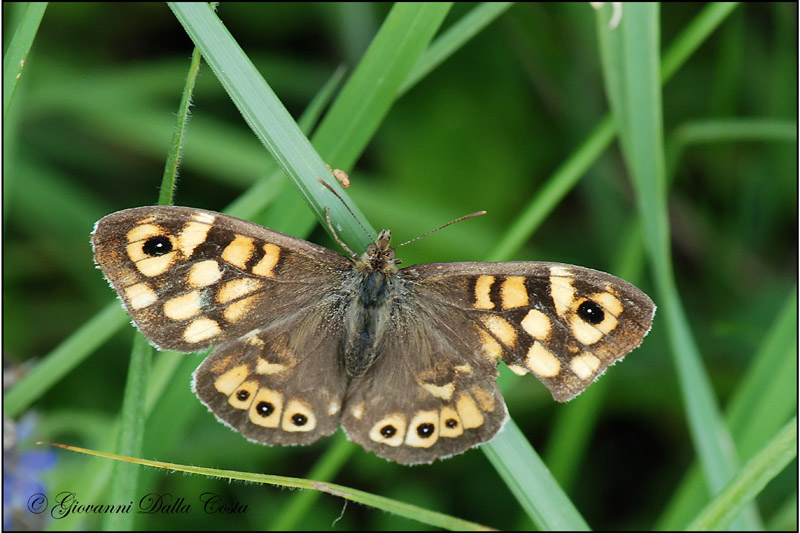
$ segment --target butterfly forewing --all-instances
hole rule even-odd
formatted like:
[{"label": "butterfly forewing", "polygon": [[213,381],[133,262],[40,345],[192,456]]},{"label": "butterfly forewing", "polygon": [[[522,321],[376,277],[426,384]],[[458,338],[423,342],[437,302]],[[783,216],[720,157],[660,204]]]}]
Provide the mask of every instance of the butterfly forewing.
[{"label": "butterfly forewing", "polygon": [[581,392],[612,364],[637,347],[650,328],[655,306],[648,296],[632,285],[616,277],[591,269],[556,263],[529,262],[479,263],[451,263],[418,265],[404,269],[402,273],[408,284],[413,286],[419,298],[429,300],[432,306],[445,306],[460,309],[471,318],[464,332],[478,337],[479,352],[490,359],[501,359],[517,374],[532,373],[546,385],[556,400],[567,401]]},{"label": "butterfly forewing", "polygon": [[329,250],[257,225],[214,212],[180,207],[147,207],[121,211],[105,217],[97,223],[93,236],[96,261],[122,300],[140,331],[159,348],[191,352],[238,338],[271,321],[282,320],[299,308],[318,300],[325,288],[332,290],[340,283],[342,273],[352,269],[352,262]]}]

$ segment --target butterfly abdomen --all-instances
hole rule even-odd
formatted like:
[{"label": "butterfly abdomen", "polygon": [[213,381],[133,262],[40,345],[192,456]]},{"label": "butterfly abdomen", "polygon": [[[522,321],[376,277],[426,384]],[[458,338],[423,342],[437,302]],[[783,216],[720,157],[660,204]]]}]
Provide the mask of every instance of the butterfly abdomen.
[{"label": "butterfly abdomen", "polygon": [[356,271],[350,299],[347,304],[342,341],[342,352],[348,377],[357,377],[363,375],[373,364],[381,352],[390,324],[397,280],[394,275],[388,275],[380,271]]}]

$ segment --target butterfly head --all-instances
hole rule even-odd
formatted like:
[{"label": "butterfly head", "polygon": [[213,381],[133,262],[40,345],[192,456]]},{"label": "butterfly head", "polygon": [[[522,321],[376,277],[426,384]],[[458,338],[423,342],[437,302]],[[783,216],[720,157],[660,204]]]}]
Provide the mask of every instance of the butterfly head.
[{"label": "butterfly head", "polygon": [[383,229],[380,233],[375,242],[367,247],[367,249],[360,259],[356,263],[358,269],[374,272],[381,272],[388,275],[394,274],[398,271],[397,264],[401,261],[395,258],[395,249],[390,247],[391,235],[391,231],[387,229]]}]

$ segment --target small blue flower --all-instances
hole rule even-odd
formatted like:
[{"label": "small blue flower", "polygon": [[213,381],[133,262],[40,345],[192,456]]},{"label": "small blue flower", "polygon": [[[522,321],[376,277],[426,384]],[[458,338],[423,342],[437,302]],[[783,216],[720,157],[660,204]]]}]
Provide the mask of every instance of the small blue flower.
[{"label": "small blue flower", "polygon": [[37,520],[30,520],[37,516],[27,509],[28,500],[36,493],[46,494],[46,490],[39,478],[42,473],[54,467],[57,457],[56,451],[52,449],[21,449],[20,444],[26,443],[33,435],[37,420],[36,416],[30,413],[21,418],[17,424],[4,418],[3,502],[3,530],[27,528]]}]

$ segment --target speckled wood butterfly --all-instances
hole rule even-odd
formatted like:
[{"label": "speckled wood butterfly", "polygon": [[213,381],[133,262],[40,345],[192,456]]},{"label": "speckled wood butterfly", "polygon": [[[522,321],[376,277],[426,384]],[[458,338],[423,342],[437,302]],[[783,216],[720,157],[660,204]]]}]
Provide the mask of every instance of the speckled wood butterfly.
[{"label": "speckled wood butterfly", "polygon": [[586,388],[609,366],[640,344],[650,327],[655,308],[648,295],[623,280],[588,268],[545,262],[485,262],[437,263],[398,268],[386,229],[360,258],[349,258],[322,247],[225,214],[184,207],[143,207],[116,212],[97,222],[92,239],[96,261],[141,332],[158,348],[192,352],[215,347],[194,374],[193,390],[219,420],[254,441],[271,445],[309,444],[334,432],[341,424],[351,440],[384,458],[404,464],[424,463],[459,453],[493,438],[508,416],[496,380],[498,360],[502,360],[517,374],[533,373],[559,401],[568,401]]}]

